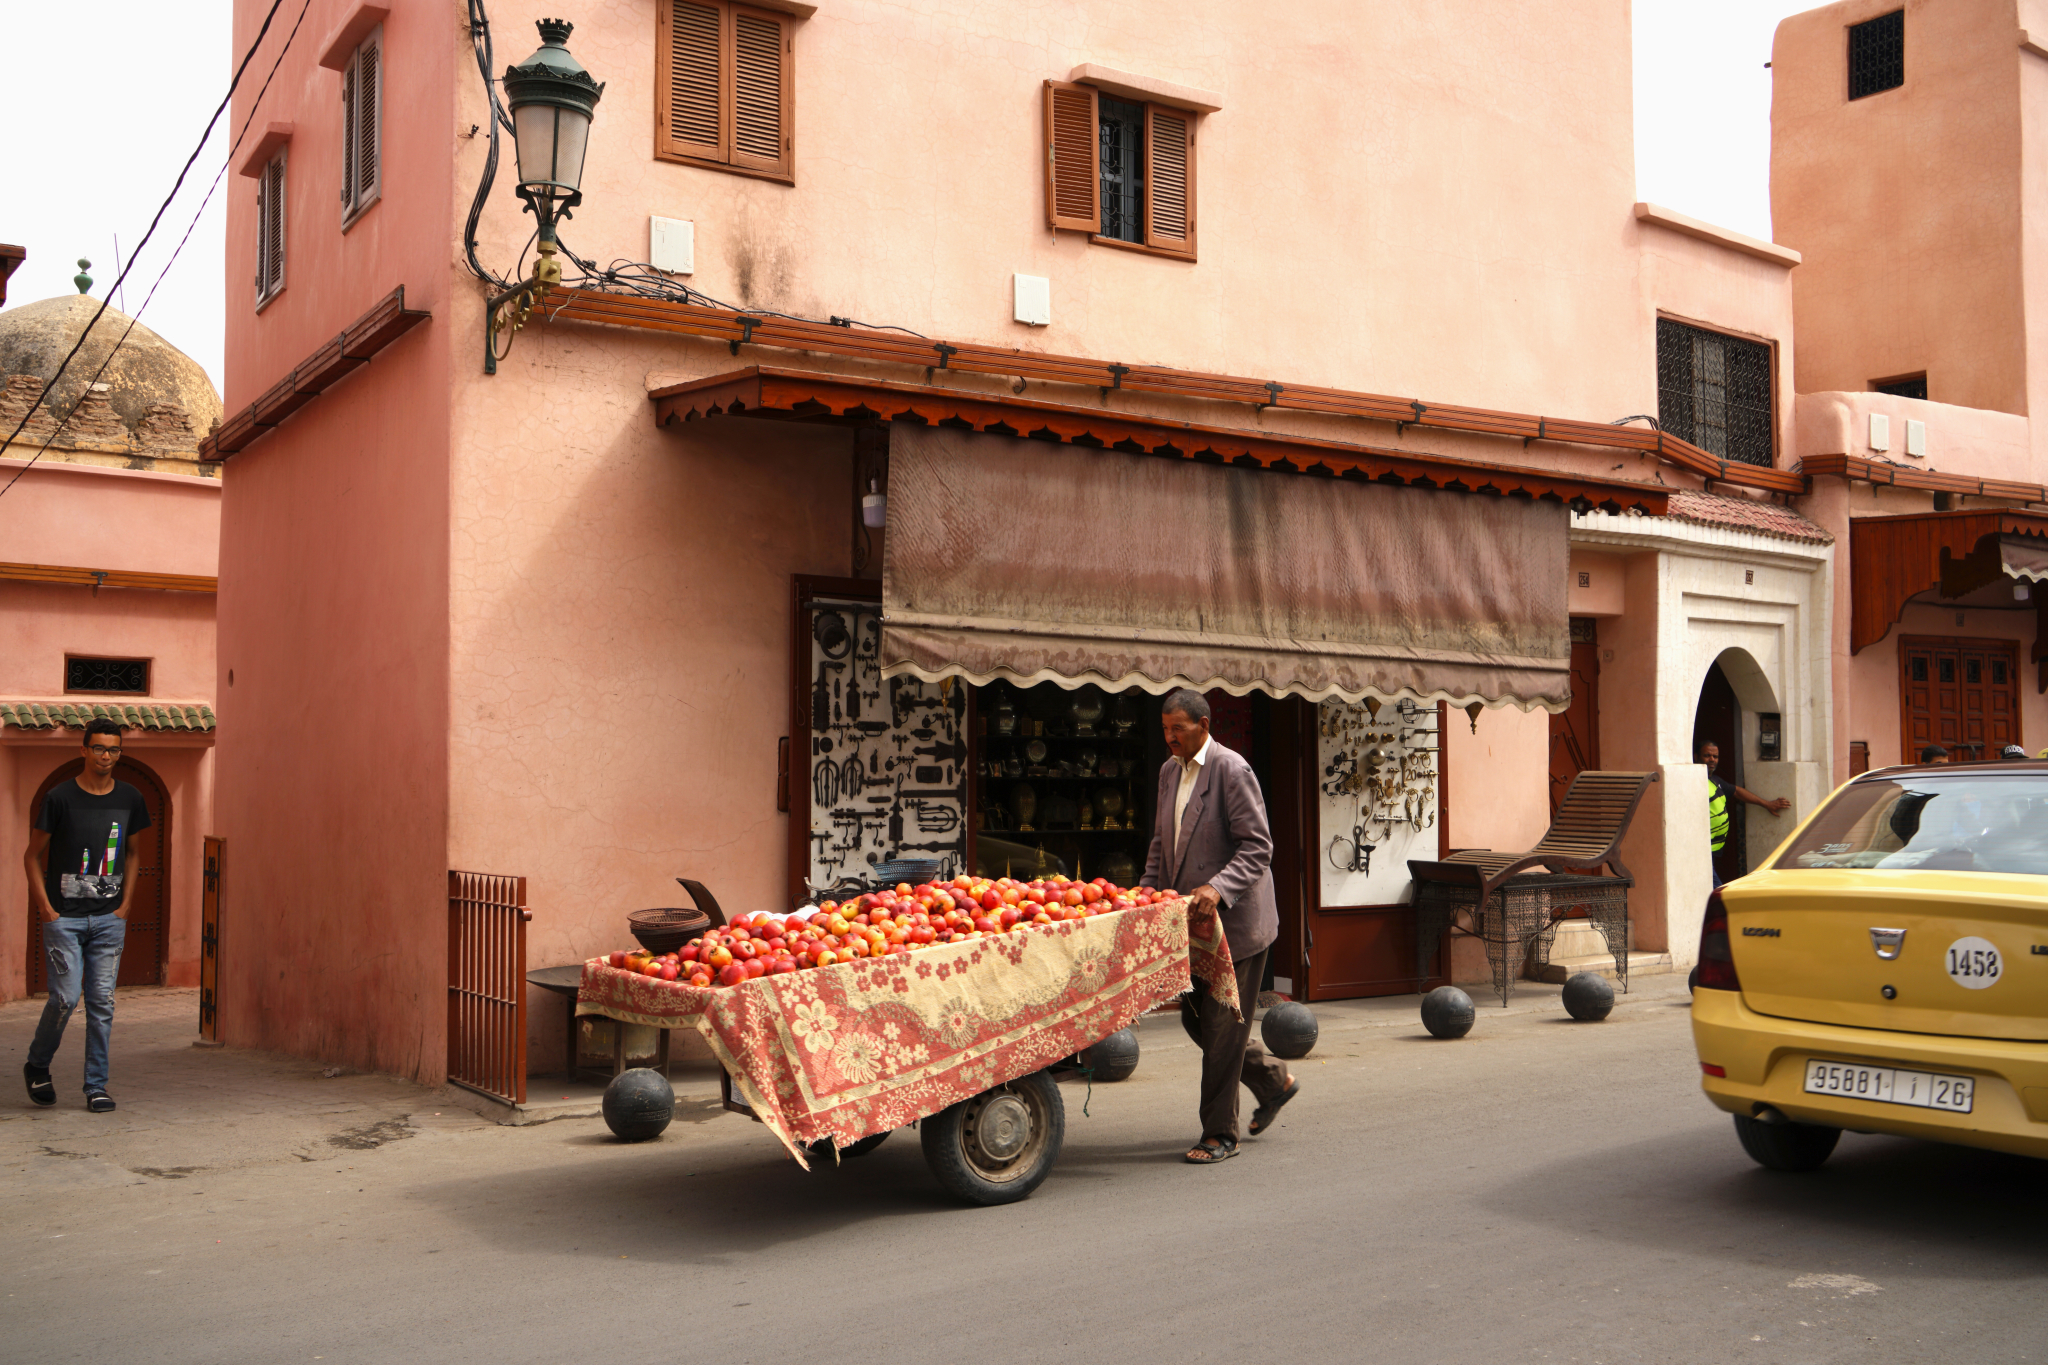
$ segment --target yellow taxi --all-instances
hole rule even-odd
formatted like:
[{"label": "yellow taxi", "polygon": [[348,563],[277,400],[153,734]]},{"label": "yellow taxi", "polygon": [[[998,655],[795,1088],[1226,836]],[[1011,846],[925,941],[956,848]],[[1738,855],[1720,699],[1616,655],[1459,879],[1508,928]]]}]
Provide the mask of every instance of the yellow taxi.
[{"label": "yellow taxi", "polygon": [[1691,1019],[1705,1094],[1729,1113],[1750,1157],[1771,1170],[1812,1170],[1827,1159],[1842,1131],[1895,1134],[2048,1158],[2048,762],[2026,761],[1880,770],[1849,781],[1796,830],[1761,869],[1714,892],[1706,909]]}]

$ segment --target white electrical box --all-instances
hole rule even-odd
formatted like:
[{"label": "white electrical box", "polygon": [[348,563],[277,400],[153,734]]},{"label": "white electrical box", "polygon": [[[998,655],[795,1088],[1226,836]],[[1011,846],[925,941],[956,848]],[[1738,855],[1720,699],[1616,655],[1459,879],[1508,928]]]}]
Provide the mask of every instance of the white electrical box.
[{"label": "white electrical box", "polygon": [[1018,322],[1036,326],[1048,326],[1051,320],[1049,279],[1018,273],[1013,275],[1014,295],[1014,319]]},{"label": "white electrical box", "polygon": [[1871,450],[1878,452],[1890,451],[1890,420],[1886,414],[1872,413],[1869,416],[1869,446]]},{"label": "white electrical box", "polygon": [[1908,419],[1905,423],[1905,452],[1908,456],[1925,457],[1927,453],[1927,442],[1926,423],[1920,420]]},{"label": "white electrical box", "polygon": [[656,270],[669,274],[688,275],[694,273],[694,222],[650,216],[650,251],[649,262]]}]

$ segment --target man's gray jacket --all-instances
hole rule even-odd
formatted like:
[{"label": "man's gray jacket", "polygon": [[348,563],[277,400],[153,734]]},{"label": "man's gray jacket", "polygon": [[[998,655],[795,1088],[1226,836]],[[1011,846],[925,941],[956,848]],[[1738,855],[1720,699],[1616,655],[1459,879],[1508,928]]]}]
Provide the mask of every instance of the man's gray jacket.
[{"label": "man's gray jacket", "polygon": [[1263,795],[1255,774],[1244,758],[1212,738],[1183,819],[1181,846],[1175,847],[1175,808],[1182,771],[1179,761],[1170,757],[1160,771],[1155,826],[1142,885],[1189,892],[1206,883],[1222,896],[1221,919],[1233,958],[1242,961],[1271,944],[1278,935],[1278,917],[1271,868],[1273,844]]}]

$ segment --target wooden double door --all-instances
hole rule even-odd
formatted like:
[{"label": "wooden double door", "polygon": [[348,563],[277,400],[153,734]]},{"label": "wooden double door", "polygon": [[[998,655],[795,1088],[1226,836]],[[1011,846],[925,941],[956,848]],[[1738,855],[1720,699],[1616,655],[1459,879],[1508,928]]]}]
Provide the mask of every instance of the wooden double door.
[{"label": "wooden double door", "polygon": [[1902,762],[1914,763],[1923,747],[1938,743],[1959,760],[1995,759],[2007,744],[2024,744],[2020,729],[2019,644],[2014,640],[1903,636],[1899,644],[1901,671]]},{"label": "wooden double door", "polygon": [[[126,875],[133,880],[128,899],[128,927],[116,987],[161,984],[164,979],[168,936],[168,870],[171,809],[164,786],[151,770],[125,757],[116,766],[113,776],[140,790],[151,818],[151,827],[136,836],[129,850]],[[48,989],[40,917],[32,913],[28,918],[27,989],[32,995]],[[31,812],[39,812],[45,796],[56,786],[79,775],[83,768],[83,759],[73,759],[50,774],[37,791]]]}]

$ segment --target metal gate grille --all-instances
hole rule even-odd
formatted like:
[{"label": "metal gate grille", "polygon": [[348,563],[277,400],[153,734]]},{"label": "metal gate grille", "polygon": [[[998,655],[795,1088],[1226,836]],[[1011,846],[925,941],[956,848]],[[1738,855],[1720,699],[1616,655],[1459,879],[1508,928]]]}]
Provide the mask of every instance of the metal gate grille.
[{"label": "metal gate grille", "polygon": [[449,918],[448,1075],[450,1082],[516,1104],[526,1099],[526,921],[526,878],[453,871],[449,872]]},{"label": "metal gate grille", "polygon": [[216,836],[206,836],[203,841],[204,859],[201,936],[200,1037],[209,1042],[218,1041],[218,1011],[221,885],[224,841]]}]

